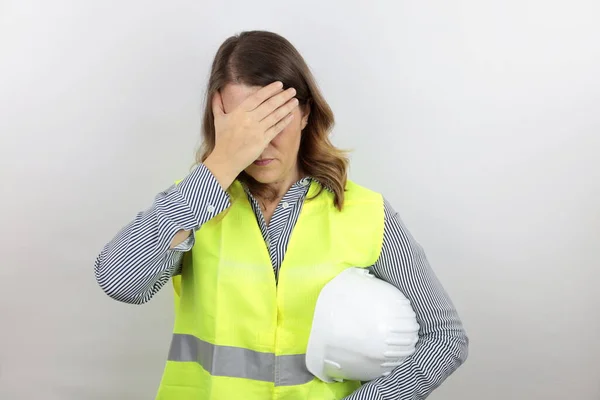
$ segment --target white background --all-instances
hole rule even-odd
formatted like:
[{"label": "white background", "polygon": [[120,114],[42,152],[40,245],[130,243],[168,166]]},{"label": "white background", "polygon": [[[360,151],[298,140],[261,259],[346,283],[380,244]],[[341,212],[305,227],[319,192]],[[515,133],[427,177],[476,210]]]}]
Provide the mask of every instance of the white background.
[{"label": "white background", "polygon": [[470,358],[431,398],[451,400],[562,399],[593,400],[600,399],[600,322],[598,280],[600,273],[600,4],[597,0],[423,1],[243,1],[140,0],[120,1],[0,1],[0,249],[0,398],[4,400],[37,399],[151,399],[157,389],[169,342],[172,319],[171,291],[165,290],[146,306],[131,306],[112,301],[95,285],[92,263],[104,244],[139,211],[150,205],[155,194],[188,173],[199,138],[202,100],[210,63],[217,48],[229,35],[248,29],[273,30],[288,38],[306,58],[337,117],[333,140],[342,147],[353,149],[351,178],[384,193],[425,248],[432,265],[457,306],[471,339]]}]

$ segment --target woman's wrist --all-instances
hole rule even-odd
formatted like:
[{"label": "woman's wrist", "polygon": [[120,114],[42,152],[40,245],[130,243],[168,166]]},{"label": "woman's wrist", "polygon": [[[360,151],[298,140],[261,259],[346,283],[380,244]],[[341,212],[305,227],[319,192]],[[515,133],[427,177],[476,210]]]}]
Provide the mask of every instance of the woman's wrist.
[{"label": "woman's wrist", "polygon": [[227,190],[231,185],[238,175],[240,171],[235,171],[227,160],[215,153],[211,153],[208,157],[203,163],[208,170],[212,173],[223,189],[223,190]]}]

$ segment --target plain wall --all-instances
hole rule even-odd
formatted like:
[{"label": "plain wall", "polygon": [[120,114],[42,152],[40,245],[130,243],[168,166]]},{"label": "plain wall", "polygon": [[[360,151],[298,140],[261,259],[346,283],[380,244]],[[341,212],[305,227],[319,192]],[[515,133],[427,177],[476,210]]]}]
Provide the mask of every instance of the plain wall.
[{"label": "plain wall", "polygon": [[597,400],[600,396],[599,292],[600,240],[600,3],[596,1],[339,1],[73,1],[0,0],[0,249],[0,399],[153,399],[163,369],[173,321],[170,290],[165,290],[144,307],[121,304],[106,297],[95,282],[92,265],[101,248],[137,212],[149,206],[155,194],[188,173],[198,141],[203,94],[211,61],[218,46],[230,35],[248,29],[273,30],[288,38],[306,58],[337,118],[333,141],[341,147],[353,148],[351,178],[383,193],[400,213],[408,228],[425,248],[431,264],[459,310],[471,340],[470,358],[431,398],[452,400],[559,399]]}]

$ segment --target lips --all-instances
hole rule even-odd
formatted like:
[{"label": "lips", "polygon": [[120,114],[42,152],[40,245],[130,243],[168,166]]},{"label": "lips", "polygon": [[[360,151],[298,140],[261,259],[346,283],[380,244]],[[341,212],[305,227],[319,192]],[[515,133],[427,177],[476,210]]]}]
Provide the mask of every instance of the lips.
[{"label": "lips", "polygon": [[253,162],[255,163],[252,164],[259,166],[265,166],[272,162],[274,160],[272,159],[259,159]]}]

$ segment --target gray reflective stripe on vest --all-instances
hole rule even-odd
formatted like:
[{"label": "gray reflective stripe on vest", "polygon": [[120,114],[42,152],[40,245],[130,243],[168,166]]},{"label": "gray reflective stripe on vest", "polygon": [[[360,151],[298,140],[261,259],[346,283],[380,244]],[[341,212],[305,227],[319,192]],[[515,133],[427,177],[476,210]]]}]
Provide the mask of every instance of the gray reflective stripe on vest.
[{"label": "gray reflective stripe on vest", "polygon": [[309,382],[315,378],[306,368],[305,354],[276,356],[272,353],[265,353],[237,347],[215,345],[201,340],[193,335],[181,334],[174,334],[168,356],[168,361],[185,362],[196,362],[213,376],[224,376],[272,382],[277,386],[287,386],[304,384]]}]

